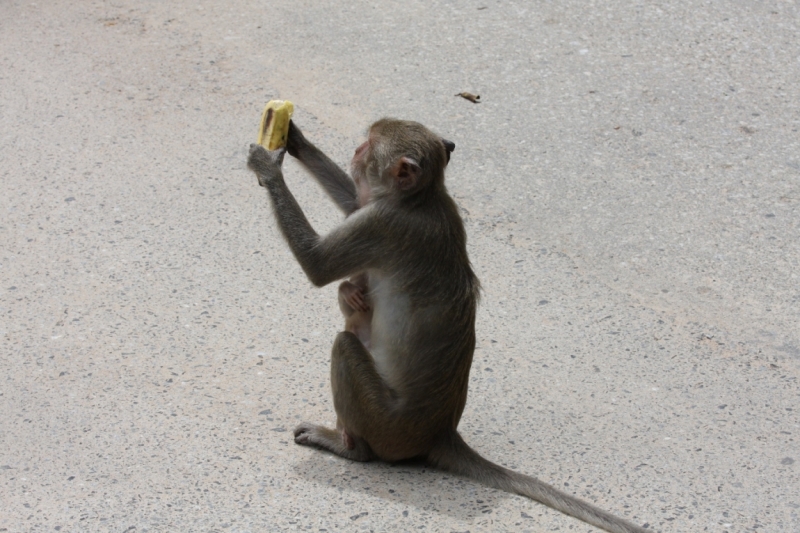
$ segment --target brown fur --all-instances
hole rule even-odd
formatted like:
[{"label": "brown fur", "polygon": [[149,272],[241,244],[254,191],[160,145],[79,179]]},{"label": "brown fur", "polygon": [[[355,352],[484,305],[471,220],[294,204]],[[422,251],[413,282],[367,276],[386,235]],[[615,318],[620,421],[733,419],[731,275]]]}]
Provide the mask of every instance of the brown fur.
[{"label": "brown fur", "polygon": [[[292,123],[287,148],[308,169],[349,218],[323,238],[313,230],[285,184],[281,171],[282,151],[268,152],[258,145],[252,145],[248,164],[268,191],[280,229],[308,278],[318,287],[351,276],[367,276],[361,288],[369,303],[369,350],[352,330],[337,334],[331,356],[331,381],[337,420],[336,430],[304,422],[295,429],[295,442],[320,447],[357,461],[421,458],[434,467],[474,479],[492,487],[526,496],[614,533],[644,533],[644,529],[564,493],[536,479],[502,468],[481,457],[466,445],[456,430],[466,402],[469,375],[475,344],[475,318],[480,286],[467,257],[465,231],[457,207],[444,186],[444,171],[454,146],[418,123],[386,119],[373,123],[367,141],[356,150],[351,169],[355,182],[310,143]],[[364,206],[360,200],[365,194],[368,200]]]}]

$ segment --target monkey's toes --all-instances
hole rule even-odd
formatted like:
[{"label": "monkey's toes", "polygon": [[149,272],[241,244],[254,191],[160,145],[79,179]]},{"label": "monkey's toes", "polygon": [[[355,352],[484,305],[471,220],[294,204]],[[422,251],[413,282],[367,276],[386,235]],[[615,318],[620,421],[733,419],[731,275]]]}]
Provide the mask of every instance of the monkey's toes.
[{"label": "monkey's toes", "polygon": [[311,424],[304,422],[297,426],[294,430],[294,437],[295,443],[303,445],[311,444],[310,438],[311,439],[314,428],[315,427]]}]

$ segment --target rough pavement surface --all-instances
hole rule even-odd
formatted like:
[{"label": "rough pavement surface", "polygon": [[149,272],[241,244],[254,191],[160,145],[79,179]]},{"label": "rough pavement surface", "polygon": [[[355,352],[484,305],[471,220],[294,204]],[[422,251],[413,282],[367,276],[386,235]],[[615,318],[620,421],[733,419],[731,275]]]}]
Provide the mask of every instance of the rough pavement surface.
[{"label": "rough pavement surface", "polygon": [[[299,421],[334,422],[328,377],[329,346],[343,322],[335,304],[335,286],[313,289],[277,233],[265,193],[245,166],[247,147],[256,137],[262,106],[271,98],[290,98],[297,105],[296,120],[310,138],[344,165],[371,121],[385,115],[421,121],[458,144],[448,171],[448,187],[463,209],[472,260],[484,287],[469,400],[460,428],[468,443],[492,460],[543,479],[658,532],[800,532],[800,9],[796,1],[734,2],[453,2],[286,2],[23,2],[6,0],[0,11],[0,531],[595,531],[538,504],[414,465],[356,464],[292,443],[292,429]],[[287,157],[286,179],[318,231],[329,231],[341,217],[316,184]],[[453,95],[463,90],[482,95],[478,105]]]}]

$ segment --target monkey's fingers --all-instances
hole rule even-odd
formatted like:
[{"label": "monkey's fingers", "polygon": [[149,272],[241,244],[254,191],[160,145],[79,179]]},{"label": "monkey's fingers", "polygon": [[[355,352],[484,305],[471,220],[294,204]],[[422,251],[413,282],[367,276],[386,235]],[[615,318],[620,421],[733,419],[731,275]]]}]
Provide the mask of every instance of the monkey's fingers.
[{"label": "monkey's fingers", "polygon": [[290,119],[287,137],[286,146],[288,153],[293,157],[298,158],[298,150],[307,143],[306,139],[299,128],[294,124],[293,120]]},{"label": "monkey's fingers", "polygon": [[277,150],[267,151],[263,146],[256,144],[251,144],[250,147],[247,165],[249,169],[256,173],[260,185],[265,187],[267,182],[281,175],[281,166],[287,149],[281,148]]},{"label": "monkey's fingers", "polygon": [[254,144],[250,144],[249,149],[247,165],[250,170],[257,171],[259,166],[259,161],[266,155],[266,151],[261,145],[253,143]]},{"label": "monkey's fingers", "polygon": [[360,291],[354,296],[356,296],[360,311],[365,312],[369,310],[369,307],[366,302],[362,293]]},{"label": "monkey's fingers", "polygon": [[354,291],[347,295],[346,300],[350,307],[354,309],[359,311],[366,312],[370,309],[366,302],[361,291],[357,290],[358,291]]},{"label": "monkey's fingers", "polygon": [[264,161],[275,164],[281,165],[287,150],[284,146],[275,150],[266,150],[262,145],[256,144],[250,144],[248,162],[248,166],[252,168],[252,165],[256,165],[260,161]]},{"label": "monkey's fingers", "polygon": [[345,301],[352,309],[356,310],[360,310],[359,300],[356,292],[350,292],[345,295]]},{"label": "monkey's fingers", "polygon": [[287,149],[283,147],[276,150],[270,152],[271,156],[278,166],[282,166],[282,165]]}]

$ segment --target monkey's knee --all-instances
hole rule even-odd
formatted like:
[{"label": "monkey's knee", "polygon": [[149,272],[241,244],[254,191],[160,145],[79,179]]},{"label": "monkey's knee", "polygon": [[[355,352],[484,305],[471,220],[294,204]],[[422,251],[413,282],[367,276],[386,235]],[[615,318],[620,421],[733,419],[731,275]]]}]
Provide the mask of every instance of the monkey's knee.
[{"label": "monkey's knee", "polygon": [[352,393],[352,389],[359,386],[365,379],[364,373],[371,374],[368,369],[374,365],[368,352],[357,336],[348,330],[337,334],[332,348],[331,359],[331,380],[335,397],[345,394]]},{"label": "monkey's knee", "polygon": [[351,383],[355,381],[363,384],[381,381],[378,375],[374,360],[367,347],[370,335],[369,327],[348,327],[346,331],[341,332],[337,335],[333,345],[331,359],[333,380],[344,380]]},{"label": "monkey's knee", "polygon": [[332,356],[337,359],[351,355],[364,357],[362,356],[367,352],[357,335],[349,331],[341,331],[335,338],[332,350]]}]

